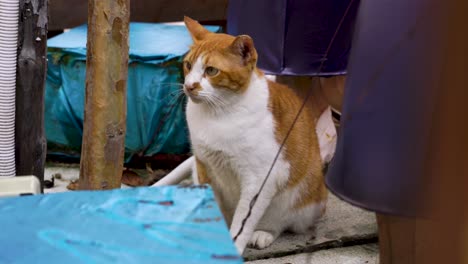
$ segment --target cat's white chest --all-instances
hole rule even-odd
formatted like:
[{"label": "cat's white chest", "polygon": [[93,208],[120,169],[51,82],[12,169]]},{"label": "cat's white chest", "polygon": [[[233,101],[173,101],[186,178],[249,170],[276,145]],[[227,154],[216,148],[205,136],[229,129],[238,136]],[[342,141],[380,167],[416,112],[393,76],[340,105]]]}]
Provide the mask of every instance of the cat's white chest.
[{"label": "cat's white chest", "polygon": [[[215,114],[210,113],[206,106],[202,104],[196,104],[189,100],[186,112],[192,146],[196,156],[208,164],[211,168],[221,170],[225,174],[228,170],[242,177],[242,170],[256,171],[258,166],[264,164],[271,163],[279,147],[275,137],[275,129],[273,116],[268,107],[269,93],[267,84],[264,79],[255,80],[237,104],[232,105],[228,111]],[[263,175],[266,172],[262,170],[258,172]]]},{"label": "cat's white chest", "polygon": [[260,181],[250,175],[245,175],[244,171],[255,172],[255,176],[265,175],[266,170],[262,169],[264,164],[270,163],[279,146],[275,140],[273,118],[267,107],[267,96],[264,101],[260,101],[258,96],[256,102],[249,102],[257,105],[251,109],[241,106],[235,111],[221,116],[207,115],[201,106],[192,102],[188,104],[186,112],[192,146],[195,156],[205,164],[215,190],[227,210],[229,215],[233,214],[239,198],[241,186],[252,186]]},{"label": "cat's white chest", "polygon": [[188,122],[190,133],[191,141],[194,148],[207,148],[216,151],[220,151],[228,155],[237,155],[239,151],[246,151],[254,146],[258,143],[264,140],[263,135],[272,133],[272,124],[265,113],[244,113],[234,114],[224,117],[211,117],[205,116],[200,112],[194,110],[190,111],[190,105],[187,110]]},{"label": "cat's white chest", "polygon": [[264,149],[265,146],[275,147],[277,145],[274,134],[274,123],[272,114],[268,108],[268,87],[266,81],[258,79],[252,82],[251,86],[237,103],[229,107],[228,111],[223,111],[213,114],[204,104],[195,104],[189,100],[186,113],[193,150],[197,151],[207,150],[223,153],[228,160],[231,157],[242,157],[250,155],[262,155],[262,151],[269,151],[269,149]]}]

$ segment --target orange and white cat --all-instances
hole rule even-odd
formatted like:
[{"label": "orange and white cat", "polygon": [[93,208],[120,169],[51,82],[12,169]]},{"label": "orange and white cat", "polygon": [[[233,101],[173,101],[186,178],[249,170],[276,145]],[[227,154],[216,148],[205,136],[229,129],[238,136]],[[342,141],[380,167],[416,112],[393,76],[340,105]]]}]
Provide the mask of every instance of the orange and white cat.
[{"label": "orange and white cat", "polygon": [[[244,35],[236,37],[224,34],[213,33],[207,30],[196,21],[186,17],[185,22],[194,42],[184,61],[184,72],[185,76],[184,91],[189,98],[186,110],[187,119],[194,158],[193,177],[202,183],[210,183],[233,237],[237,235],[248,213],[252,200],[259,190],[302,103],[301,99],[290,88],[268,80],[261,71],[256,68],[257,56],[253,41],[249,36]],[[302,113],[290,134],[282,151],[240,234],[235,241],[238,250],[241,254],[247,245],[262,248],[269,246],[283,231],[304,232],[311,229],[316,221],[324,212],[327,194],[322,171],[323,167],[315,129],[316,123],[320,114],[309,106]]]}]

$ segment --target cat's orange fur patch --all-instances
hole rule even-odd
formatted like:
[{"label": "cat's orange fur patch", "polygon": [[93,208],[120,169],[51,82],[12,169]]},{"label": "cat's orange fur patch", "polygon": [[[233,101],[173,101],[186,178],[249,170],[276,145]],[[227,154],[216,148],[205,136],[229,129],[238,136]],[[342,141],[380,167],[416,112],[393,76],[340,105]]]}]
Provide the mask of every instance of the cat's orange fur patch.
[{"label": "cat's orange fur patch", "polygon": [[[283,151],[285,158],[290,164],[290,174],[286,188],[291,188],[299,186],[302,194],[295,204],[294,208],[299,209],[312,204],[321,202],[325,200],[327,196],[327,190],[324,183],[323,174],[323,169],[317,137],[315,130],[316,121],[319,115],[318,111],[307,104],[293,128],[285,144]],[[304,100],[296,95],[289,87],[270,81],[268,83],[270,94],[269,106],[274,118],[276,127],[275,133],[278,143],[281,144],[286,136]]]}]

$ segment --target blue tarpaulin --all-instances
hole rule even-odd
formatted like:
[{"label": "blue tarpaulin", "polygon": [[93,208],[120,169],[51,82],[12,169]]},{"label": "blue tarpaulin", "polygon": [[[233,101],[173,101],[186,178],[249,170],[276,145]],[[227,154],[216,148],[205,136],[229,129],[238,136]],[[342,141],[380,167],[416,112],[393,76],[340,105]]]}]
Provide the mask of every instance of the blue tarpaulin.
[{"label": "blue tarpaulin", "polygon": [[[188,130],[186,126],[184,110],[185,98],[179,97],[183,80],[181,64],[182,57],[188,50],[193,41],[184,25],[175,25],[140,23],[130,23],[130,55],[128,77],[127,100],[128,104],[127,117],[127,131],[125,147],[127,157],[137,153],[149,156],[160,153],[167,154],[184,154],[189,152]],[[81,145],[83,126],[85,90],[87,26],[83,25],[48,40],[48,67],[45,102],[45,126],[50,153],[58,152],[62,154],[79,156]],[[220,27],[212,26],[207,28],[212,31],[220,31]]]},{"label": "blue tarpaulin", "polygon": [[23,263],[113,263],[164,263],[168,264],[213,263],[242,263],[242,259],[238,254],[214,197],[212,190],[208,186],[184,187],[171,186],[162,188],[141,188],[106,191],[84,191],[0,199],[0,225],[3,229],[0,233],[0,263],[18,264]]}]

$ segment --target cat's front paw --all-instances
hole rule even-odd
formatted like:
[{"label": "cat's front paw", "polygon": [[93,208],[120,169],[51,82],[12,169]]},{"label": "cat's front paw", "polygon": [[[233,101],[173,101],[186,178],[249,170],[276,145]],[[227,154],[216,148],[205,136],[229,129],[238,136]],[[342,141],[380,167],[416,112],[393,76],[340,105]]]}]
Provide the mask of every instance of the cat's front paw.
[{"label": "cat's front paw", "polygon": [[275,239],[275,236],[272,234],[268,232],[264,231],[258,231],[260,230],[256,231],[255,231],[252,236],[248,245],[251,247],[259,249],[263,249],[267,247],[272,244]]}]

